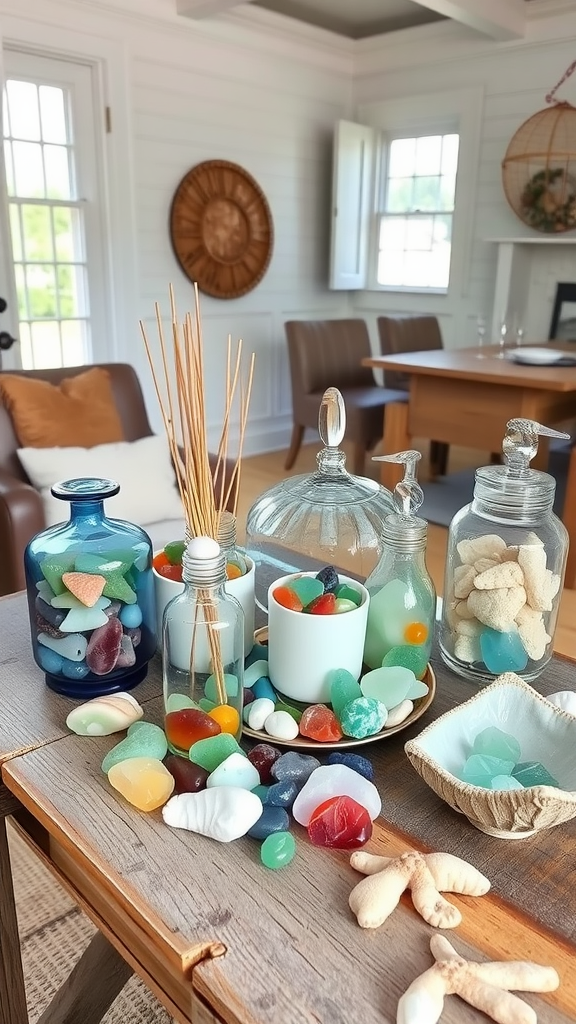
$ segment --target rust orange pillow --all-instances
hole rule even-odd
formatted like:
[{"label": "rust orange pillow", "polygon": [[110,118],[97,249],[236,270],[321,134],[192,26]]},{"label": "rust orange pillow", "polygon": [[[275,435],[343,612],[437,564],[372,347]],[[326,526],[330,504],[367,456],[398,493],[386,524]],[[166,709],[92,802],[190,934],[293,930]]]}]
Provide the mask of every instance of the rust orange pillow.
[{"label": "rust orange pillow", "polygon": [[78,446],[88,448],[102,444],[126,440],[122,425],[114,400],[109,373],[104,368],[94,367],[82,373],[62,380],[58,386],[43,380],[12,374],[0,374],[0,393],[11,418],[20,447],[42,448]]}]

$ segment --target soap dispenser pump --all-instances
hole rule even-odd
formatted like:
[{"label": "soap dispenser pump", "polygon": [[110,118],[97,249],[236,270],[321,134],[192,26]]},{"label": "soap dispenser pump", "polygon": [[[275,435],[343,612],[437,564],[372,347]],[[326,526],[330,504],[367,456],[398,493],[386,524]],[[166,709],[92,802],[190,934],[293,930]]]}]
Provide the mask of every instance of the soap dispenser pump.
[{"label": "soap dispenser pump", "polygon": [[427,521],[416,515],[425,497],[416,477],[417,466],[422,454],[414,449],[390,455],[374,457],[374,461],[387,461],[405,466],[403,479],[395,486],[392,497],[395,511],[384,518],[381,535],[382,552],[378,563],[366,581],[370,599],[364,655],[364,661],[371,669],[391,665],[403,666],[412,670],[418,678],[422,678],[426,671],[432,645],[436,603],[435,588],[426,566]]}]

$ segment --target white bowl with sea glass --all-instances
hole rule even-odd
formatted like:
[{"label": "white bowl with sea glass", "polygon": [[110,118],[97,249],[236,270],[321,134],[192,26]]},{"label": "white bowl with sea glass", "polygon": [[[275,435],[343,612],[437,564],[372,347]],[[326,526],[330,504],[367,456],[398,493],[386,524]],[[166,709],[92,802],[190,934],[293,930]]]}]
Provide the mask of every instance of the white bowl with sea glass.
[{"label": "white bowl with sea glass", "polygon": [[[464,814],[472,824],[485,833],[499,838],[520,839],[565,822],[576,816],[576,718],[547,700],[514,673],[506,673],[465,702],[442,715],[416,737],[405,744],[405,751],[412,765],[431,789],[455,810]],[[521,747],[520,762],[540,762],[558,782],[560,789],[547,784],[512,790],[490,789],[462,782],[459,777],[479,733],[492,726],[516,738]]]}]

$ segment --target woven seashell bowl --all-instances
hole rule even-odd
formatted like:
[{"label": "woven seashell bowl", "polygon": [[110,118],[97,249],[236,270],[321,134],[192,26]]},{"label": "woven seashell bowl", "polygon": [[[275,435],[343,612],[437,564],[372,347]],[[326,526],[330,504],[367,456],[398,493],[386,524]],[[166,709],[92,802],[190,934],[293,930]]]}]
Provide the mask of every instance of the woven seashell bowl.
[{"label": "woven seashell bowl", "polygon": [[[563,823],[576,816],[576,717],[549,702],[514,673],[504,673],[494,682],[457,707],[445,713],[405,745],[405,751],[413,767],[432,790],[455,810],[464,814],[473,825],[486,834],[504,839],[521,839]],[[457,776],[471,752],[475,736],[489,726],[494,726],[515,737],[521,745],[521,761],[534,761],[542,763],[562,787],[538,786],[523,789],[494,791],[462,782]]]}]

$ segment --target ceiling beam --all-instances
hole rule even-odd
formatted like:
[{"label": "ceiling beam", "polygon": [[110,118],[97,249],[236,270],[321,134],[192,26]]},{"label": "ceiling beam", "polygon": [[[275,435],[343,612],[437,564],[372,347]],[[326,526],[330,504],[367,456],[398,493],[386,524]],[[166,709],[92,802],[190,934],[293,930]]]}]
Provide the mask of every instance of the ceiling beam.
[{"label": "ceiling beam", "polygon": [[239,4],[242,0],[177,0],[176,5],[177,14],[195,19],[200,19],[207,18],[231,9]]},{"label": "ceiling beam", "polygon": [[447,17],[499,41],[503,41],[521,38],[525,35],[526,25],[525,0],[415,0],[418,5]]}]

